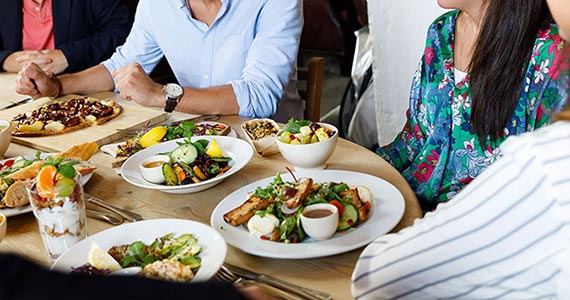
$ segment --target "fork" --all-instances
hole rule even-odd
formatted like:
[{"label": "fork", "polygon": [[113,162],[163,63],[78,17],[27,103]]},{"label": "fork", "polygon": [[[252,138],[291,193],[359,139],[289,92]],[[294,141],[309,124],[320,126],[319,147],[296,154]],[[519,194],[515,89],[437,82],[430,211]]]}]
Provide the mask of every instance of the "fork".
[{"label": "fork", "polygon": [[214,277],[217,281],[229,283],[235,285],[243,284],[250,285],[256,285],[261,287],[268,293],[272,296],[278,299],[293,300],[303,300],[307,298],[300,298],[293,295],[277,289],[271,286],[252,280],[248,280],[236,275],[230,271],[224,266],[222,265],[219,271],[215,275]]},{"label": "fork", "polygon": [[[215,279],[222,282],[230,283],[235,285],[246,282],[243,278],[236,275],[232,273],[223,266],[222,266],[219,271],[215,274]],[[249,280],[252,282],[254,281]]]},{"label": "fork", "polygon": [[123,218],[117,218],[117,217],[110,214],[104,213],[103,212],[88,208],[87,210],[86,208],[86,213],[87,217],[89,217],[109,222],[111,224],[116,226],[122,224],[124,220]]}]

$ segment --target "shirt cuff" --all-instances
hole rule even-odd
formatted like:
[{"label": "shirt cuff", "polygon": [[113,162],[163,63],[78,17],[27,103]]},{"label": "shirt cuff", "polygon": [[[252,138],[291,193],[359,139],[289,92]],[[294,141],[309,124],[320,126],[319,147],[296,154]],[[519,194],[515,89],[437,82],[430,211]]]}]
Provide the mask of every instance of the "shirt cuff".
[{"label": "shirt cuff", "polygon": [[101,63],[108,71],[110,74],[116,70],[120,68],[112,59],[109,59]]},{"label": "shirt cuff", "polygon": [[242,80],[237,80],[235,81],[231,81],[230,83],[233,89],[239,108],[238,114],[241,116],[253,118],[256,117],[251,106],[251,103],[249,99],[249,93],[247,84]]}]

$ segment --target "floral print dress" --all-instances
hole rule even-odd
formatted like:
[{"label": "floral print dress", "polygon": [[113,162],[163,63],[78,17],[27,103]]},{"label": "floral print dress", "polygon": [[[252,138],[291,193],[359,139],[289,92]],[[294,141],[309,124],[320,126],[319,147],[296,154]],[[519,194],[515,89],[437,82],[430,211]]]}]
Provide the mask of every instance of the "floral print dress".
[{"label": "floral print dress", "polygon": [[413,81],[410,98],[410,106],[407,112],[407,122],[403,130],[392,143],[377,150],[378,154],[398,169],[414,190],[424,211],[434,209],[437,203],[448,201],[467,184],[500,156],[500,144],[509,136],[533,130],[549,123],[553,112],[559,111],[567,95],[568,75],[560,72],[569,61],[562,59],[564,42],[558,34],[558,29],[555,25],[545,24],[538,34],[530,60],[525,70],[525,79],[520,98],[513,115],[504,130],[505,137],[480,143],[470,124],[471,102],[468,74],[460,83],[454,81],[454,56],[453,52],[455,24],[460,11],[450,11],[434,21],[428,31],[425,52]]}]

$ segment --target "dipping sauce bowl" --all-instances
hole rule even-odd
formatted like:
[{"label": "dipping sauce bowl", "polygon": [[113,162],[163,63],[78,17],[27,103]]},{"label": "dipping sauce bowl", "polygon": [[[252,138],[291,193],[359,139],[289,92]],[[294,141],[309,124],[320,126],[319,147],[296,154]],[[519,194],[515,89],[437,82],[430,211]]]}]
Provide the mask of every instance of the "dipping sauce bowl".
[{"label": "dipping sauce bowl", "polygon": [[162,166],[166,163],[170,163],[170,157],[167,155],[155,155],[147,158],[141,161],[139,168],[142,176],[145,180],[152,183],[159,184],[165,182],[165,178],[162,171]]},{"label": "dipping sauce bowl", "polygon": [[339,216],[337,207],[331,204],[325,203],[320,203],[307,206],[303,210],[300,217],[301,219],[301,223],[306,234],[315,240],[325,240],[330,238],[333,236],[337,229],[339,221]]}]

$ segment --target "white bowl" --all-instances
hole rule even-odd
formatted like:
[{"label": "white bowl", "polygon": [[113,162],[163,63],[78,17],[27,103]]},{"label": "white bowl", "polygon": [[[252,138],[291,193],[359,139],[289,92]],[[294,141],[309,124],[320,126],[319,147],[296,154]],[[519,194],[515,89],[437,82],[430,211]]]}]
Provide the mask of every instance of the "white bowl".
[{"label": "white bowl", "polygon": [[253,156],[254,152],[251,146],[245,141],[236,138],[224,136],[193,136],[190,141],[194,142],[197,140],[204,139],[210,141],[215,138],[224,155],[233,159],[229,162],[230,170],[219,176],[197,183],[182,185],[170,186],[159,184],[154,184],[147,181],[142,177],[139,166],[142,161],[147,158],[159,154],[173,151],[178,145],[177,143],[185,140],[185,138],[173,140],[155,145],[142,150],[136,153],[132,156],[122,165],[121,172],[123,179],[132,184],[143,188],[159,190],[166,193],[183,194],[192,193],[202,191],[212,187],[224,180],[226,178],[236,173],[241,169],[246,166]]},{"label": "white bowl", "polygon": [[[152,183],[159,184],[165,182],[165,178],[163,174],[162,167],[164,163],[170,163],[171,158],[167,155],[155,155],[142,160],[139,166],[142,177],[147,181]],[[160,162],[160,165],[152,166],[148,166],[149,163]]]},{"label": "white bowl", "polygon": [[335,132],[329,139],[324,141],[310,144],[289,144],[282,142],[278,139],[279,133],[276,137],[276,142],[283,157],[290,163],[294,165],[296,170],[311,169],[323,169],[326,167],[326,163],[334,151],[338,140],[338,131],[336,127],[332,125],[324,123],[318,123],[318,124]]},{"label": "white bowl", "polygon": [[0,157],[3,157],[7,150],[10,144],[12,135],[11,134],[10,123],[6,121],[2,120],[0,120],[0,126],[6,127],[4,129],[0,130]]},{"label": "white bowl", "polygon": [[6,233],[7,227],[7,218],[4,214],[0,213],[0,242],[2,241]]},{"label": "white bowl", "polygon": [[226,257],[227,247],[223,237],[215,230],[209,226],[198,222],[188,220],[176,219],[154,219],[125,224],[102,231],[87,238],[76,244],[70,248],[55,261],[51,269],[63,272],[70,272],[72,267],[79,267],[87,262],[87,256],[92,242],[96,242],[102,249],[107,250],[113,246],[127,244],[137,241],[141,241],[146,244],[150,244],[157,238],[169,233],[174,233],[178,235],[187,233],[192,234],[197,238],[199,244],[203,249],[200,255],[202,265],[191,282],[206,281],[213,277],[220,268]]}]

